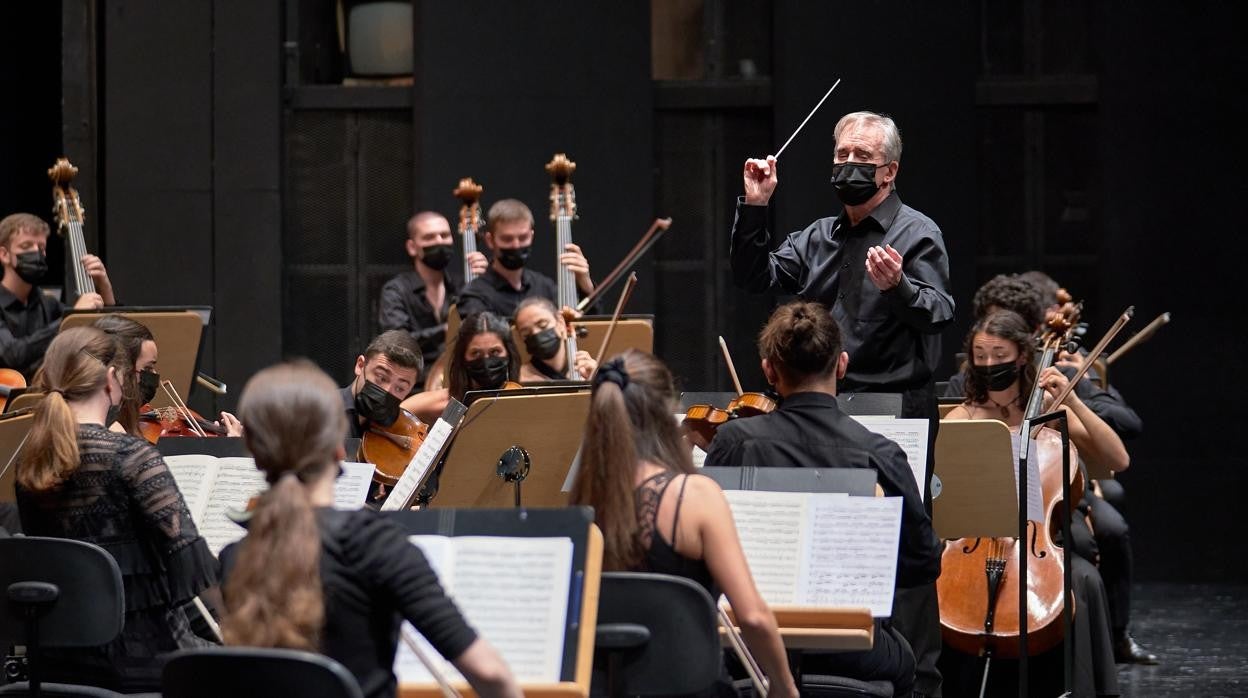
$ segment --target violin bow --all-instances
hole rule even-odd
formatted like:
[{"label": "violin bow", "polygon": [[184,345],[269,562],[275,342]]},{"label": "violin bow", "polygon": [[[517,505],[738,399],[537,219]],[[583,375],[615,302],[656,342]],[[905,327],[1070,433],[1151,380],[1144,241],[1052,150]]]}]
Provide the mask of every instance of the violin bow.
[{"label": "violin bow", "polygon": [[405,624],[401,629],[400,636],[405,645],[409,648],[424,667],[428,670],[438,686],[443,698],[462,698],[461,694],[451,685],[443,673],[426,654],[413,636]]},{"label": "violin bow", "polygon": [[617,325],[623,309],[629,298],[637,282],[637,276],[635,272],[631,272],[626,282],[614,312],[595,360],[595,368],[591,380],[595,376],[600,367],[611,338]]},{"label": "violin bow", "polygon": [[588,296],[577,304],[575,309],[582,312],[599,299],[617,283],[622,274],[627,271],[642,256],[647,252],[670,227],[672,219],[670,218],[656,219],[648,230],[621,261],[595,288]]},{"label": "violin bow", "polygon": [[1063,390],[1051,404],[1056,408],[1060,405],[1073,390],[1078,383],[1092,367],[1093,363],[1104,351],[1109,342],[1113,339],[1132,318],[1134,314],[1134,307],[1132,306],[1126,309],[1105,335],[1085,358],[1081,366]]},{"label": "violin bow", "polygon": [[1151,322],[1143,329],[1124,342],[1124,344],[1108,356],[1105,361],[1107,365],[1111,365],[1118,359],[1139,344],[1150,339],[1153,334],[1164,325],[1170,321],[1170,312],[1165,312],[1160,315]]},{"label": "violin bow", "polygon": [[746,670],[759,695],[766,698],[770,688],[768,680],[761,668],[746,646],[742,637],[725,610],[722,605],[716,604],[718,619],[733,650]]},{"label": "violin bow", "polygon": [[171,381],[167,379],[160,382],[160,385],[173,404],[175,409],[181,414],[188,424],[193,432],[200,437],[207,437],[207,434],[194,418],[185,402],[181,399]]},{"label": "violin bow", "polygon": [[732,380],[737,393],[738,397],[742,396],[744,392],[741,384],[733,361],[725,340],[721,334],[718,339],[721,350],[729,371]]}]

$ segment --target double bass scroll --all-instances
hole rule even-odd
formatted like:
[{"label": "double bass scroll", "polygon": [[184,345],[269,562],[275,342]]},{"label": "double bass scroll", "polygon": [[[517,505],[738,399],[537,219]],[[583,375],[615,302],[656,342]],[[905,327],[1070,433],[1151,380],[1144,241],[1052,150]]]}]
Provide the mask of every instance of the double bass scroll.
[{"label": "double bass scroll", "polygon": [[477,234],[481,224],[481,211],[479,201],[484,188],[475,182],[470,177],[461,179],[452,193],[461,203],[458,220],[458,231],[462,238],[464,251],[463,268],[465,286],[478,276],[472,271],[469,256],[477,252]]}]

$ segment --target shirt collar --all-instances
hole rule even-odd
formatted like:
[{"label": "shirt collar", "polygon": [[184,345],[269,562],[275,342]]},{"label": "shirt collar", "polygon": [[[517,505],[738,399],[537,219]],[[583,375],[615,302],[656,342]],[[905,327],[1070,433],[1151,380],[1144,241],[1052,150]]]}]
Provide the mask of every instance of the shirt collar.
[{"label": "shirt collar", "polygon": [[39,298],[43,291],[37,286],[33,286],[25,304],[6,288],[0,285],[0,307],[8,309],[16,304],[23,307],[28,307],[33,305],[32,301]]},{"label": "shirt collar", "polygon": [[[496,272],[492,265],[491,265],[482,276],[488,279],[492,286],[499,291],[508,291],[513,293],[517,292],[508,280]],[[530,287],[530,270],[526,267],[522,269],[520,293],[526,290]]]},{"label": "shirt collar", "polygon": [[[858,226],[859,229],[869,220],[873,221],[882,231],[888,231],[893,224],[899,212],[901,204],[895,188]],[[848,217],[844,209],[837,217],[837,228],[849,226]]]},{"label": "shirt collar", "polygon": [[824,392],[802,392],[790,394],[781,401],[780,408],[785,409],[805,407],[809,406],[830,408],[835,409],[839,412],[839,404],[835,396],[825,393]]}]

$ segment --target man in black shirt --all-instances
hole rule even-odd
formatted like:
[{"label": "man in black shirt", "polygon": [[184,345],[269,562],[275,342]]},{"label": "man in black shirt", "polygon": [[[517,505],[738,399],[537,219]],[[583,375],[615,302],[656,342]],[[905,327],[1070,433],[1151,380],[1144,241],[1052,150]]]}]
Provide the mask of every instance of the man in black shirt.
[{"label": "man in black shirt", "polygon": [[[512,318],[520,302],[532,296],[541,296],[558,303],[558,288],[554,280],[525,266],[531,251],[534,234],[532,213],[524,203],[514,199],[502,199],[490,207],[484,240],[492,255],[493,261],[481,276],[469,283],[460,294],[458,313],[462,319],[486,310],[502,317]],[[568,244],[558,261],[573,272],[579,292],[584,295],[591,293],[594,287],[589,271],[589,264],[577,244]]]},{"label": "man in black shirt", "polygon": [[[404,272],[389,280],[381,289],[379,321],[382,330],[405,330],[419,342],[425,366],[432,365],[445,349],[447,325],[446,320],[450,305],[455,303],[462,281],[446,271],[452,259],[454,248],[450,224],[444,216],[432,211],[423,211],[412,217],[407,225],[406,251],[413,261],[413,270]],[[475,252],[468,256],[474,272],[479,274],[485,270],[487,262],[483,254]]]},{"label": "man in black shirt", "polygon": [[387,426],[394,423],[398,416],[401,402],[410,394],[417,384],[422,368],[421,348],[410,334],[400,330],[391,330],[381,334],[372,340],[363,354],[356,358],[353,382],[340,390],[348,421],[348,437],[361,438],[371,422]]},{"label": "man in black shirt", "polygon": [[[928,477],[923,487],[924,501],[930,504],[931,461],[939,420],[932,373],[940,358],[940,331],[952,321],[955,305],[949,290],[949,265],[941,231],[931,219],[902,203],[894,189],[903,142],[893,119],[870,111],[846,114],[836,125],[832,185],[844,208],[840,215],[821,219],[775,244],[767,227],[767,206],[778,183],[776,158],[747,160],[744,169],[744,196],[739,199],[731,236],[730,259],[735,285],[754,292],[776,289],[827,305],[842,331],[849,362],[839,389],[846,392],[901,392],[904,417],[924,417],[930,419]],[[906,592],[903,624],[922,616],[921,629],[902,627],[919,660],[916,692],[939,695],[940,676],[935,667],[940,641],[934,584]]]},{"label": "man in black shirt", "polygon": [[[50,230],[46,222],[33,214],[17,213],[0,220],[0,262],[3,266],[3,278],[0,282],[0,310],[3,314],[3,322],[0,326],[0,367],[15,369],[29,380],[40,365],[47,347],[58,332],[65,305],[58,300],[43,293],[37,285],[47,271],[46,247]],[[97,292],[82,294],[73,305],[74,309],[95,309],[115,304],[112,286],[102,261],[94,255],[84,254],[81,262],[97,288]]]},{"label": "man in black shirt", "polygon": [[[903,507],[896,580],[897,590],[929,588],[939,576],[943,547],[934,532],[915,477],[900,446],[884,437],[874,433],[840,411],[836,398],[838,379],[843,378],[850,358],[841,348],[841,335],[826,307],[819,303],[796,301],[777,308],[758,339],[764,375],[781,397],[778,409],[766,415],[734,419],[719,427],[705,461],[705,466],[806,467],[852,467],[873,469],[885,495],[903,498]],[[902,609],[894,608],[894,621],[900,625]],[[818,658],[808,670],[821,671]]]}]

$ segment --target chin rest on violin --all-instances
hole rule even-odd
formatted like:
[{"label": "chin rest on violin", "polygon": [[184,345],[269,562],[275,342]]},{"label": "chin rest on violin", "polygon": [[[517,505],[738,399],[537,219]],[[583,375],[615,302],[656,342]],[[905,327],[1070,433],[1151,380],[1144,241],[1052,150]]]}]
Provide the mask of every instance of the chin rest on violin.
[{"label": "chin rest on violin", "polygon": [[361,441],[359,458],[363,461],[375,465],[373,480],[379,484],[389,487],[396,484],[427,435],[429,427],[405,409],[401,409],[395,422],[388,426],[370,424]]}]

